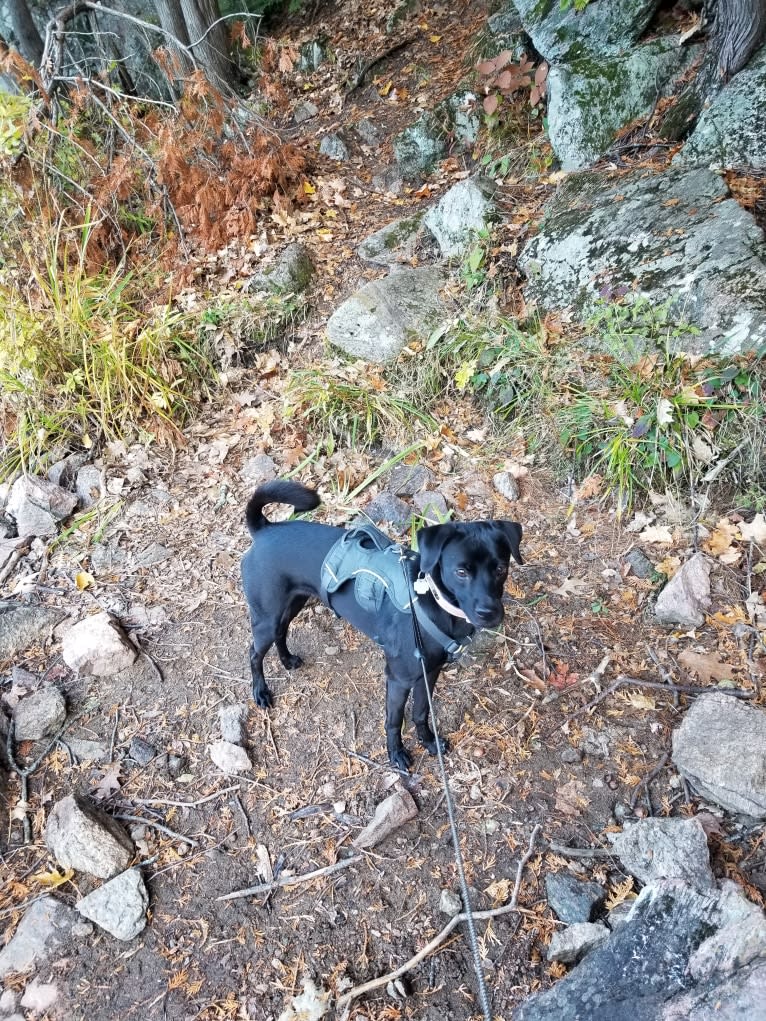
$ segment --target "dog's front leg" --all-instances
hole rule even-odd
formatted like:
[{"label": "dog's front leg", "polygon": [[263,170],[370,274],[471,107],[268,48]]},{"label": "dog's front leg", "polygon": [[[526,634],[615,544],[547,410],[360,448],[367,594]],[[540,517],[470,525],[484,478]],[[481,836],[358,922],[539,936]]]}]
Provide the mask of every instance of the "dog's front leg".
[{"label": "dog's front leg", "polygon": [[389,759],[392,765],[403,771],[408,771],[412,761],[411,757],[405,749],[402,740],[402,731],[405,707],[411,688],[411,682],[402,681],[396,677],[388,663],[386,669],[386,730],[387,748]]},{"label": "dog's front leg", "polygon": [[[412,716],[419,741],[431,755],[435,756],[437,752],[437,738],[430,725],[429,703],[424,679],[422,673],[413,687],[413,707]],[[428,690],[433,693],[440,668],[428,672],[427,676]],[[449,743],[446,738],[438,738],[442,752],[446,752],[449,748]]]}]

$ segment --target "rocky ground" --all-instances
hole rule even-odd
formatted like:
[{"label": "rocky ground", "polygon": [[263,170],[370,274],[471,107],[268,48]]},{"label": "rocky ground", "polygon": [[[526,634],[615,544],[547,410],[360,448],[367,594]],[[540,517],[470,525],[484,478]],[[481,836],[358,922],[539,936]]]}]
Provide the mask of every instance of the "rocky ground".
[{"label": "rocky ground", "polygon": [[[447,769],[475,911],[508,906],[519,876],[517,908],[478,923],[480,954],[496,1018],[572,1017],[576,1004],[599,1002],[594,1017],[656,1017],[705,1016],[708,1002],[763,1004],[766,871],[762,848],[764,715],[763,516],[710,504],[702,517],[671,494],[654,493],[646,508],[619,520],[597,488],[564,486],[526,446],[523,421],[512,438],[496,434],[468,398],[437,407],[439,427],[407,461],[419,470],[374,472],[404,448],[395,436],[373,450],[325,449],[300,417],[282,417],[287,372],[321,359],[323,327],[339,299],[380,272],[353,256],[354,246],[388,220],[417,209],[469,173],[470,155],[450,155],[424,188],[373,189],[371,177],[386,170],[387,152],[353,143],[350,167],[321,177],[322,202],[282,230],[309,242],[317,271],[310,315],[289,350],[261,352],[249,369],[229,368],[224,389],[173,450],[112,443],[94,465],[65,461],[43,492],[19,486],[10,497],[14,522],[34,521],[2,541],[0,627],[6,755],[1,760],[3,885],[0,1017],[265,1019],[321,1016],[323,996],[348,997],[359,985],[394,972],[433,939],[459,907],[454,860],[437,763],[421,754],[407,779],[389,770],[384,756],[382,659],[377,649],[319,605],[306,610],[294,624],[292,645],[306,665],[292,674],[268,659],[276,706],[267,714],[249,704],[248,624],[238,576],[245,500],[258,482],[288,473],[321,490],[319,519],[346,524],[362,509],[407,542],[413,513],[446,507],[460,520],[507,516],[523,523],[525,566],[511,569],[504,630],[477,640],[470,655],[443,673],[438,688],[439,728],[451,738]],[[459,52],[487,18],[480,5],[466,5],[462,22],[439,7],[418,14],[416,44],[395,53],[339,107],[341,63],[306,73],[321,132],[371,118],[387,138],[457,89],[466,69]],[[461,925],[434,952],[402,976],[349,1001],[347,1017],[369,1021],[402,1018],[464,1021],[481,1015],[470,954]],[[388,798],[409,819],[362,851],[354,843]],[[323,26],[331,40],[348,36],[351,15],[361,39],[386,18],[349,5]],[[228,900],[232,892],[338,865],[317,878]],[[288,1012],[300,990],[315,1013]],[[508,241],[522,218],[518,208],[507,220]],[[77,527],[64,526],[79,500]],[[236,273],[253,271],[242,252]]]}]

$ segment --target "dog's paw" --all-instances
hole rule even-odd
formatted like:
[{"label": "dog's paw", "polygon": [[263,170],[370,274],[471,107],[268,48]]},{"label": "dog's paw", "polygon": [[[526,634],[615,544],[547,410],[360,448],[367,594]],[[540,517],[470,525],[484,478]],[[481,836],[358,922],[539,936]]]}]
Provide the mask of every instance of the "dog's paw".
[{"label": "dog's paw", "polygon": [[449,742],[447,738],[437,738],[429,728],[427,733],[419,732],[418,735],[420,742],[432,757],[438,755],[437,746],[437,739],[442,753],[445,754],[449,751]]},{"label": "dog's paw", "polygon": [[289,670],[294,670],[300,668],[304,662],[300,656],[296,654],[291,654],[281,658],[282,665]]},{"label": "dog's paw", "polygon": [[270,709],[273,705],[273,695],[270,689],[265,685],[258,689],[254,689],[252,694],[257,706],[263,709]]},{"label": "dog's paw", "polygon": [[402,745],[401,747],[389,751],[389,761],[394,767],[404,772],[409,772],[412,762],[412,758]]}]

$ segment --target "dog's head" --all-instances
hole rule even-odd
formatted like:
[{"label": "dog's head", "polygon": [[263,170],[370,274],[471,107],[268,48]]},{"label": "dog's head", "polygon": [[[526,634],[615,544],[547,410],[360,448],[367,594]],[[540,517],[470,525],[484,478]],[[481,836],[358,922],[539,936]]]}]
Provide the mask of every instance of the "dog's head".
[{"label": "dog's head", "polygon": [[522,528],[517,522],[502,520],[429,526],[419,530],[417,536],[421,572],[431,576],[441,591],[463,611],[474,626],[481,628],[498,626],[503,617],[502,597],[511,555],[518,564],[523,564],[519,548],[522,537]]}]

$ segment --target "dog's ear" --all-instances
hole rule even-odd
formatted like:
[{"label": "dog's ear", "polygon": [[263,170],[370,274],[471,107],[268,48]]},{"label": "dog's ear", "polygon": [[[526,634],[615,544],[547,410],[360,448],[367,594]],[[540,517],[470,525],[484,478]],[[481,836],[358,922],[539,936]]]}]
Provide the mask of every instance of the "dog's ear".
[{"label": "dog's ear", "polygon": [[445,545],[456,533],[456,527],[452,524],[445,524],[425,527],[417,531],[417,544],[420,557],[420,570],[424,573],[428,574],[432,573],[438,563],[442,551]]},{"label": "dog's ear", "polygon": [[509,543],[514,560],[520,565],[524,564],[520,552],[520,543],[522,539],[522,528],[520,524],[512,521],[504,520],[499,520],[494,523],[503,532]]}]

